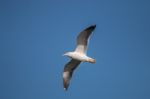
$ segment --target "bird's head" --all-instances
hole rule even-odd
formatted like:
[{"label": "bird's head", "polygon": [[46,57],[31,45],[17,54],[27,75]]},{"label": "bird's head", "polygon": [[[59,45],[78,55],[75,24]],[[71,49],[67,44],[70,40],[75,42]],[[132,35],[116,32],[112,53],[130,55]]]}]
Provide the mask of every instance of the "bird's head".
[{"label": "bird's head", "polygon": [[62,55],[64,56],[69,56],[70,57],[71,56],[71,52],[67,52]]}]

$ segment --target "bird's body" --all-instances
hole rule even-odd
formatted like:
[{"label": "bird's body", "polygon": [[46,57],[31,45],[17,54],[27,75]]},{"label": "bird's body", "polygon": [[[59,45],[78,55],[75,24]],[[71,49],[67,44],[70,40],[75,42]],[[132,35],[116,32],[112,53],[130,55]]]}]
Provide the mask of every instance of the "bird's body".
[{"label": "bird's body", "polygon": [[96,62],[95,59],[88,57],[86,54],[74,51],[75,52],[69,52],[65,54],[63,54],[71,58],[82,62],[86,62],[95,63]]},{"label": "bird's body", "polygon": [[94,63],[96,62],[95,59],[92,58],[87,56],[86,54],[87,50],[87,46],[88,44],[89,38],[96,26],[97,25],[93,25],[87,28],[78,35],[77,40],[77,46],[75,50],[76,51],[71,52],[68,52],[63,55],[67,56],[71,58],[71,61],[66,64],[64,70],[63,75],[64,89],[67,90],[72,76],[73,72],[78,66],[81,62],[85,62]]}]

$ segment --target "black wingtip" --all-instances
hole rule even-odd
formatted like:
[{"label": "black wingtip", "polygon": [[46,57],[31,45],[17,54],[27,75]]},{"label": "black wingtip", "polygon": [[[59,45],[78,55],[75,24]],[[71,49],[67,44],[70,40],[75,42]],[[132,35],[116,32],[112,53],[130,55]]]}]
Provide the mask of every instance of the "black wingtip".
[{"label": "black wingtip", "polygon": [[90,26],[85,30],[92,30],[90,29],[94,30],[96,28],[96,24]]},{"label": "black wingtip", "polygon": [[67,88],[64,88],[65,91],[67,91]]},{"label": "black wingtip", "polygon": [[64,86],[64,90],[67,91],[68,89],[68,85],[66,86]]},{"label": "black wingtip", "polygon": [[69,86],[69,81],[68,81],[64,79],[63,80],[64,86],[64,90],[67,91]]},{"label": "black wingtip", "polygon": [[95,24],[91,26],[94,28],[96,28],[96,24]]}]

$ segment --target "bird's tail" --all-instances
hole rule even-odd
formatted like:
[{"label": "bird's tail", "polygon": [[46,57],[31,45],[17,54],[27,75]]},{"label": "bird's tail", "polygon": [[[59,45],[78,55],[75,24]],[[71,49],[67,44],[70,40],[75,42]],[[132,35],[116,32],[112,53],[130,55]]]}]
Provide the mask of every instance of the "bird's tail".
[{"label": "bird's tail", "polygon": [[92,63],[96,63],[96,60],[92,58],[90,58],[89,57],[88,62]]}]

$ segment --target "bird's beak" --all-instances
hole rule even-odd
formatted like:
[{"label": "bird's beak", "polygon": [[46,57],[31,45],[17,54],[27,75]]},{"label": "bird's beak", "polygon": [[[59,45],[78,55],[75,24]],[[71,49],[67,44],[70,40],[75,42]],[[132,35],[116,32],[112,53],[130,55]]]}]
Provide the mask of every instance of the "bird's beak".
[{"label": "bird's beak", "polygon": [[66,53],[62,55],[62,56],[66,56]]}]

